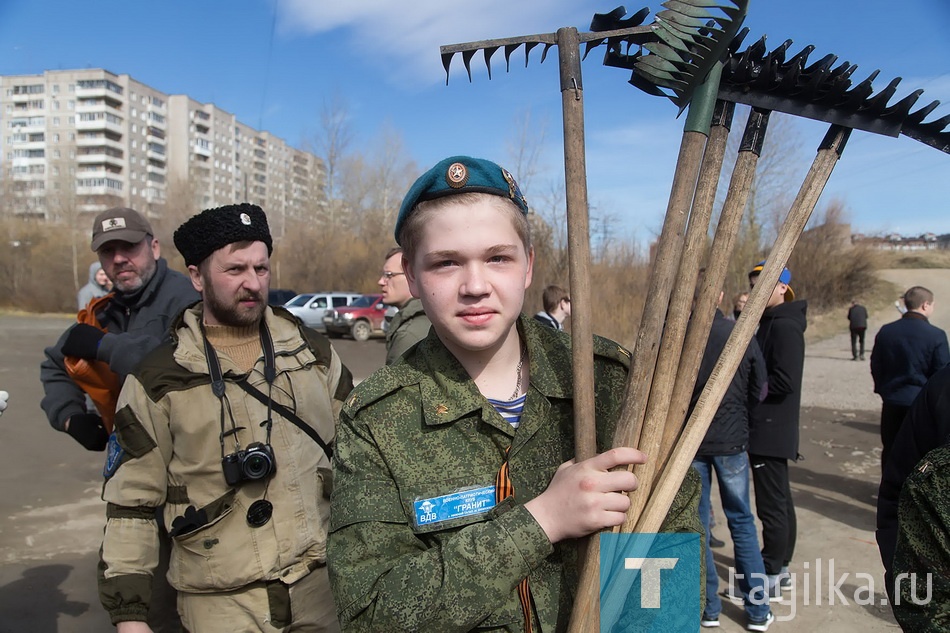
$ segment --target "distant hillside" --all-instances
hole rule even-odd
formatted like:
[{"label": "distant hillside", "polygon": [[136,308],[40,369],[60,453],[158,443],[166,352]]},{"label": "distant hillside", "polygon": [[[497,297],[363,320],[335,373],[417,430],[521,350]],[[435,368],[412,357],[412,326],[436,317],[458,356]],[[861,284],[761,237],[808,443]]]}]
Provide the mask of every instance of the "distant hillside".
[{"label": "distant hillside", "polygon": [[875,255],[878,270],[893,269],[904,269],[927,268],[950,269],[950,250],[940,249],[936,250],[906,251],[877,251]]}]

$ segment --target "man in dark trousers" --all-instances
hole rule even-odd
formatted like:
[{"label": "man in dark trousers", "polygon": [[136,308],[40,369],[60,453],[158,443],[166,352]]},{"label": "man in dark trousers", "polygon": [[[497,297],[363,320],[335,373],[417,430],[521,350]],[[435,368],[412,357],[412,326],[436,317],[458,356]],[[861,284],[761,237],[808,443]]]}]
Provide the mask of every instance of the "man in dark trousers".
[{"label": "man in dark trousers", "polygon": [[922,286],[914,286],[905,292],[903,300],[907,310],[899,320],[884,325],[876,335],[871,355],[870,366],[875,391],[882,399],[881,425],[882,451],[882,470],[885,470],[892,445],[910,406],[928,379],[950,362],[950,352],[946,332],[928,323],[934,309],[934,294]]},{"label": "man in dark trousers", "polygon": [[849,323],[850,336],[851,340],[852,357],[852,361],[865,360],[865,336],[867,325],[868,314],[866,308],[856,301],[852,301],[847,316]]},{"label": "man in dark trousers", "polygon": [[[771,294],[755,337],[764,355],[768,376],[768,391],[764,400],[752,412],[749,453],[752,469],[757,513],[763,528],[763,561],[769,580],[769,592],[772,597],[778,597],[783,587],[791,585],[787,567],[794,553],[797,530],[796,515],[789,481],[788,460],[799,460],[799,422],[805,347],[804,334],[806,327],[807,302],[794,300],[794,293],[790,286],[791,272],[784,268]],[[750,286],[754,286],[765,262],[760,262],[749,273]]]}]

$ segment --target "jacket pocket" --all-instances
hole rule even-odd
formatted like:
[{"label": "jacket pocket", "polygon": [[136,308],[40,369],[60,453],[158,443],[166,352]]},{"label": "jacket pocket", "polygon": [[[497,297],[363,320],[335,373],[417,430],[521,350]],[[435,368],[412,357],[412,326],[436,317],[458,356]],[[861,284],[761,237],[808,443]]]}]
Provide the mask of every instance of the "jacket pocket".
[{"label": "jacket pocket", "polygon": [[[225,590],[241,587],[262,577],[262,569],[257,544],[252,530],[268,528],[252,528],[247,525],[245,516],[246,510],[234,497],[223,504],[221,498],[205,508],[217,505],[217,511],[208,515],[208,523],[184,534],[174,537],[169,572],[170,583],[179,590],[201,592]],[[233,497],[233,490],[229,494]]]}]

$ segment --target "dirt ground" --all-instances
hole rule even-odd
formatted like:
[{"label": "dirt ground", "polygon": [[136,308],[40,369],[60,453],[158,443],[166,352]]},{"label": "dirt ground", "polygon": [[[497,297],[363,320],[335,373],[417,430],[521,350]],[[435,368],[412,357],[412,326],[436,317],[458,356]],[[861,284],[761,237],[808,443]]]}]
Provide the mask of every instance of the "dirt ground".
[{"label": "dirt ground", "polygon": [[[4,463],[0,474],[0,590],[0,633],[82,633],[114,630],[97,600],[95,573],[104,514],[100,498],[102,457],[85,451],[68,436],[51,430],[38,404],[43,394],[37,374],[43,348],[55,341],[70,321],[60,316],[0,315],[0,389],[11,392],[10,406],[0,419],[0,454]],[[841,335],[810,345],[807,351],[801,451],[805,459],[791,467],[793,489],[798,512],[798,549],[790,570],[796,574],[795,593],[773,608],[779,619],[771,630],[833,631],[870,633],[899,630],[884,600],[880,562],[873,535],[879,470],[878,399],[873,393],[867,363],[852,362],[844,318]],[[938,297],[935,324],[950,328],[950,275],[950,271],[889,271],[884,276],[904,288],[918,283],[932,288]],[[384,362],[384,346],[379,339],[364,343],[342,340],[334,342],[341,356],[359,380]],[[742,608],[726,602],[721,620],[723,632],[744,630]],[[725,583],[732,560],[730,544],[716,551],[717,566]],[[872,315],[868,351],[878,326],[897,317],[895,310]],[[714,533],[728,542],[728,530],[721,524]],[[837,594],[829,588],[840,580]]]}]

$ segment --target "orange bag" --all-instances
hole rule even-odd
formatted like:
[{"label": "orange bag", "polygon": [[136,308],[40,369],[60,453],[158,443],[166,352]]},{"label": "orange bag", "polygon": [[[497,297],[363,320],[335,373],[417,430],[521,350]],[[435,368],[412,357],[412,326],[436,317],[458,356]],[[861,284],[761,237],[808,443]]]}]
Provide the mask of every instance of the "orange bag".
[{"label": "orange bag", "polygon": [[[65,360],[65,367],[70,378],[88,395],[95,405],[102,419],[106,430],[111,434],[113,426],[120,385],[118,375],[111,370],[107,363],[100,361],[93,361],[67,356]],[[105,332],[96,317],[97,310],[106,305],[113,296],[113,292],[101,297],[92,299],[87,306],[77,313],[77,322],[91,325]]]}]

